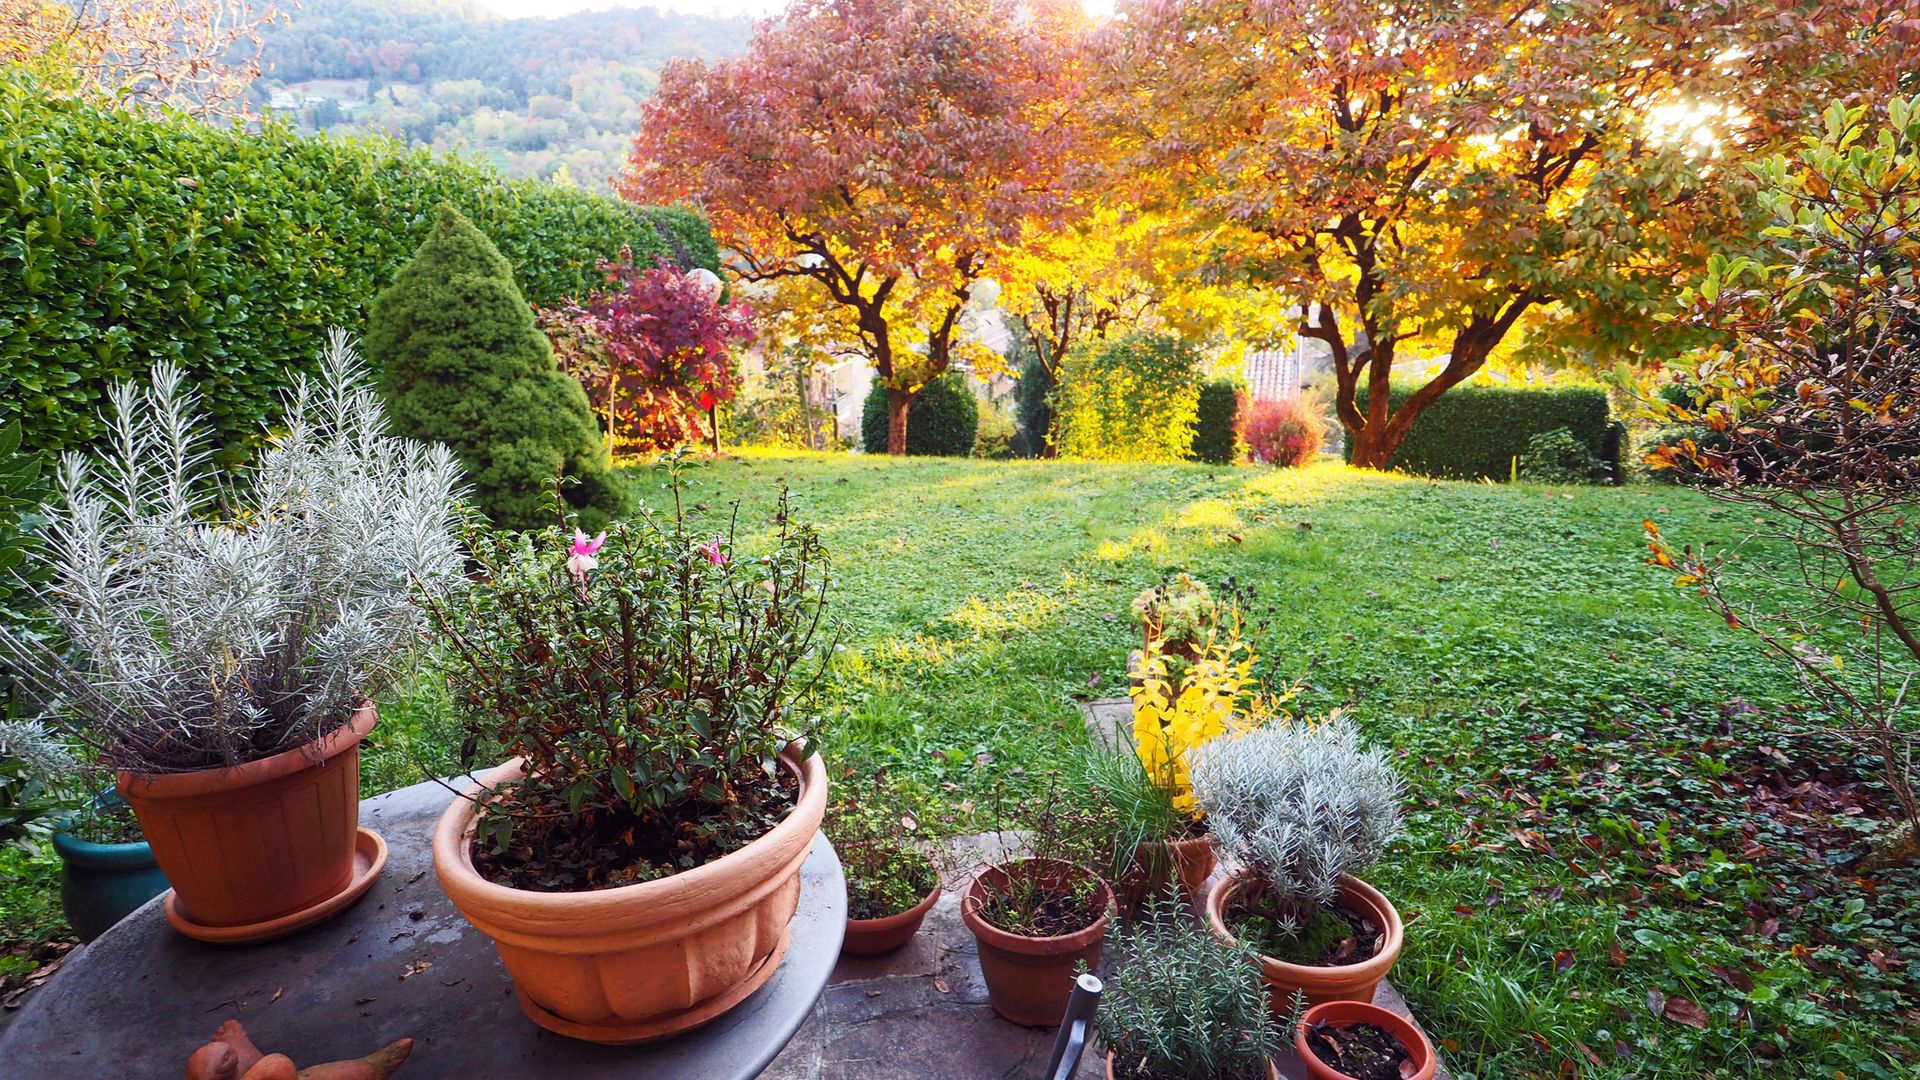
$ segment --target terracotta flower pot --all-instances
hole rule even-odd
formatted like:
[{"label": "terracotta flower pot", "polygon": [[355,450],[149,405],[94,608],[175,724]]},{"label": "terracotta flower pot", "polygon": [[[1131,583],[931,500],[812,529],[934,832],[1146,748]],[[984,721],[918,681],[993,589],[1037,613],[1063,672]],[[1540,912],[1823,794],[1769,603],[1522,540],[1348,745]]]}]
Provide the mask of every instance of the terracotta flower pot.
[{"label": "terracotta flower pot", "polygon": [[[443,890],[464,917],[494,942],[525,1013],[539,1025],[560,1034],[596,1043],[631,1044],[663,1038],[706,1024],[739,1003],[773,976],[789,945],[789,924],[798,906],[801,867],[821,826],[829,780],[821,758],[790,746],[780,764],[800,782],[797,803],[784,820],[746,846],[719,859],[659,880],[609,889],[570,893],[545,893],[512,888],[486,880],[474,868],[470,843],[477,816],[472,801],[458,797],[440,818],[433,837],[434,865]],[[518,779],[523,767],[517,758],[486,775],[488,785]]]},{"label": "terracotta flower pot", "polygon": [[[1115,1070],[1116,1055],[1111,1051],[1107,1052],[1105,1060],[1105,1073],[1107,1080],[1118,1080]],[[1266,1075],[1269,1080],[1282,1080],[1281,1076],[1276,1065],[1270,1059],[1266,1064]]]},{"label": "terracotta flower pot", "polygon": [[1401,1043],[1416,1070],[1407,1080],[1431,1080],[1437,1070],[1437,1057],[1431,1044],[1420,1030],[1404,1017],[1367,1002],[1349,1001],[1329,1001],[1311,1007],[1302,1015],[1294,1033],[1294,1048],[1313,1080],[1353,1080],[1348,1075],[1325,1064],[1311,1051],[1306,1040],[1306,1031],[1315,1024],[1325,1022],[1337,1027],[1360,1023],[1367,1023],[1387,1030]]},{"label": "terracotta flower pot", "polygon": [[918,931],[924,920],[943,892],[937,885],[928,895],[909,909],[893,915],[870,919],[848,919],[841,951],[843,955],[866,957],[883,955],[904,946]]},{"label": "terracotta flower pot", "polygon": [[1164,841],[1141,846],[1132,868],[1118,885],[1128,913],[1138,912],[1149,896],[1162,890],[1167,882],[1167,869],[1171,869],[1180,882],[1186,898],[1197,906],[1216,865],[1215,852],[1208,837]]},{"label": "terracotta flower pot", "polygon": [[345,891],[354,878],[359,806],[359,744],[377,720],[371,704],[363,706],[343,725],[314,743],[234,767],[149,776],[118,772],[117,792],[131,807],[183,914],[199,926],[214,928],[264,924],[319,905]]},{"label": "terracotta flower pot", "polygon": [[[978,942],[980,962],[992,1009],[1005,1019],[1025,1026],[1050,1027],[1060,1024],[1081,962],[1089,969],[1097,968],[1112,909],[1112,894],[1106,883],[1084,867],[1051,859],[1021,859],[987,868],[970,883],[960,899],[961,917]],[[1096,888],[1094,899],[1101,913],[1091,925],[1067,934],[1045,937],[1028,937],[1004,931],[986,921],[982,914],[991,895],[1015,880],[1058,888],[1090,880]]]},{"label": "terracotta flower pot", "polygon": [[[1403,948],[1403,925],[1396,909],[1379,891],[1350,875],[1341,876],[1341,900],[1344,905],[1371,914],[1382,928],[1382,939],[1376,955],[1352,964],[1321,966],[1295,964],[1264,955],[1260,958],[1270,1006],[1276,1016],[1288,1015],[1295,990],[1304,994],[1309,1005],[1332,1001],[1371,1002],[1376,986],[1384,979]],[[1235,941],[1223,918],[1232,898],[1252,881],[1251,872],[1243,868],[1217,883],[1205,900],[1206,919],[1216,935],[1228,941]]]}]

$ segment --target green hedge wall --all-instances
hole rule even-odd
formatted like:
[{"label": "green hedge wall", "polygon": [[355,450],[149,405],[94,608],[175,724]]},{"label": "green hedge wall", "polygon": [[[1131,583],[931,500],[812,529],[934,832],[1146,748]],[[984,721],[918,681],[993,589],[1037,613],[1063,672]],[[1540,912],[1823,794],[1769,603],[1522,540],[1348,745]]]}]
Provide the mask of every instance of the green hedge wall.
[{"label": "green hedge wall", "polygon": [[1206,463],[1231,464],[1239,457],[1238,415],[1240,406],[1240,387],[1231,381],[1215,380],[1201,386],[1197,402],[1193,446],[1193,459]]},{"label": "green hedge wall", "polygon": [[294,373],[315,368],[326,328],[337,325],[360,331],[368,303],[424,240],[440,203],[451,203],[498,243],[529,300],[544,306],[581,293],[598,280],[597,264],[627,244],[642,261],[657,256],[717,269],[718,250],[703,220],[687,210],[637,207],[548,184],[505,180],[483,162],[438,157],[388,141],[303,137],[278,124],[253,133],[133,110],[111,111],[39,94],[23,76],[0,76],[0,223],[0,369],[13,380],[29,449],[66,449],[93,438],[107,385],[145,372],[156,359],[171,358],[191,372],[230,461],[242,457],[260,421],[273,414]]},{"label": "green hedge wall", "polygon": [[[1518,389],[1503,387],[1461,386],[1447,391],[1419,416],[1393,458],[1390,467],[1411,473],[1442,478],[1507,480],[1511,477],[1514,459],[1526,452],[1532,436],[1564,427],[1612,470],[1614,480],[1620,479],[1624,427],[1612,418],[1608,398],[1603,389],[1584,387]],[[1397,410],[1414,389],[1395,386],[1390,400]],[[1363,413],[1367,407],[1367,393],[1362,386],[1355,402]]]}]

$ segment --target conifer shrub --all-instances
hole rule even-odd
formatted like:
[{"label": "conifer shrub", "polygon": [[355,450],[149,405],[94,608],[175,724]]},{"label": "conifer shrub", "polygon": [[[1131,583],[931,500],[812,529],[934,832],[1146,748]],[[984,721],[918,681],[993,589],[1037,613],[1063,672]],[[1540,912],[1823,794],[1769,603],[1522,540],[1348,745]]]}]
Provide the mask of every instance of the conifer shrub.
[{"label": "conifer shrub", "polygon": [[1216,380],[1202,385],[1198,399],[1192,453],[1194,460],[1214,464],[1233,464],[1239,454],[1238,418],[1242,408],[1240,388],[1230,381]]},{"label": "conifer shrub", "polygon": [[[906,454],[921,456],[970,456],[973,452],[980,425],[978,401],[962,374],[949,372],[928,383],[913,399],[909,407]],[[863,405],[862,438],[867,453],[886,453],[886,390],[876,381]]]},{"label": "conifer shrub", "polygon": [[454,208],[444,205],[426,242],[371,304],[365,348],[375,361],[392,423],[399,435],[448,444],[469,472],[475,502],[500,528],[529,529],[552,523],[549,485],[558,477],[567,506],[579,513],[581,527],[594,531],[627,509],[626,491],[613,479],[607,454],[583,389],[559,367],[513,277],[512,268],[491,241]]}]

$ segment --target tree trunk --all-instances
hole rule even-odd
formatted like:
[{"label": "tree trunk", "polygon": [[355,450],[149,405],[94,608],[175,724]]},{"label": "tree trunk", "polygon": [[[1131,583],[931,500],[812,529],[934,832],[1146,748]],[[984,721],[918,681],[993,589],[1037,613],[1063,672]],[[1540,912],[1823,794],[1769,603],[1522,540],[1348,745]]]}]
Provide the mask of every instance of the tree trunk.
[{"label": "tree trunk", "polygon": [[1392,438],[1389,444],[1389,433],[1383,427],[1370,424],[1356,431],[1349,426],[1347,434],[1351,451],[1351,464],[1357,468],[1386,470],[1401,439]]},{"label": "tree trunk", "polygon": [[887,453],[891,456],[903,456],[906,452],[907,425],[912,396],[905,391],[893,388],[887,388]]}]

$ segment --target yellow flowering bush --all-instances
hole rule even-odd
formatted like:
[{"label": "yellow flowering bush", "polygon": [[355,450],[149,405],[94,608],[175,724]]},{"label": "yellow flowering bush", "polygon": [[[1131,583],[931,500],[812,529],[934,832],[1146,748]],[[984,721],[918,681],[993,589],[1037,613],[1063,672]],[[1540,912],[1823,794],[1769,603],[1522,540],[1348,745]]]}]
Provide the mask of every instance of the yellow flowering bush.
[{"label": "yellow flowering bush", "polygon": [[1237,620],[1229,619],[1222,628],[1208,628],[1198,646],[1198,659],[1182,662],[1178,683],[1169,676],[1170,657],[1158,639],[1151,640],[1142,655],[1139,679],[1133,690],[1133,742],[1146,774],[1180,812],[1197,818],[1201,815],[1192,792],[1188,761],[1196,748],[1221,735],[1242,733],[1290,717],[1284,706],[1294,692],[1266,693],[1252,672],[1259,658],[1240,636]]}]

